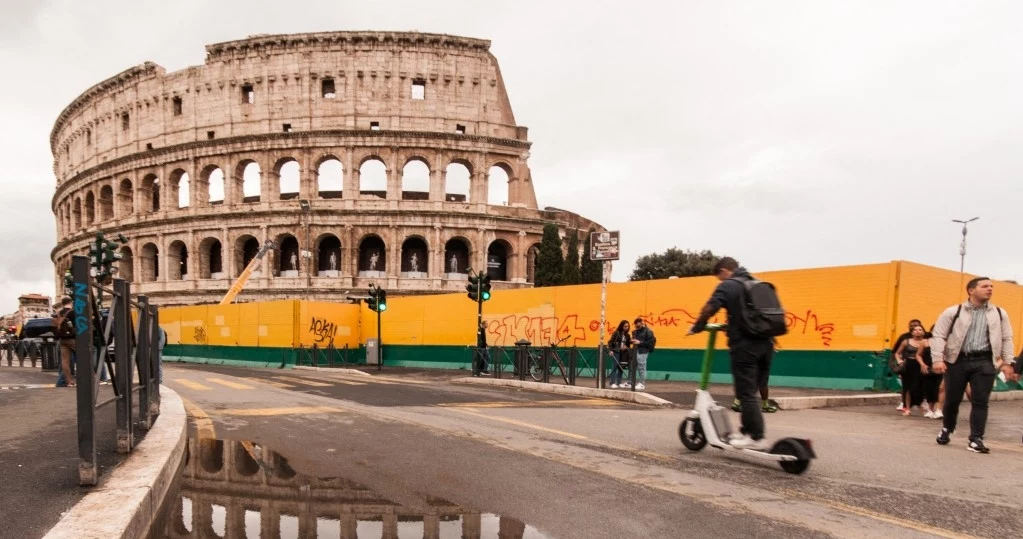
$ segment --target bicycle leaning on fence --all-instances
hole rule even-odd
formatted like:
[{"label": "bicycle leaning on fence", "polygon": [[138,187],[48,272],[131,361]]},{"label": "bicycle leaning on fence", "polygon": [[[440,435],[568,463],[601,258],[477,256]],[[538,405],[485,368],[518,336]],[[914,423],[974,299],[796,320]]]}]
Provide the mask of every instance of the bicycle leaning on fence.
[{"label": "bicycle leaning on fence", "polygon": [[533,349],[528,352],[528,370],[530,375],[535,381],[540,382],[545,381],[545,353],[549,353],[551,358],[549,366],[549,370],[546,374],[551,374],[555,372],[555,368],[559,369],[560,373],[566,384],[570,384],[569,377],[569,371],[558,352],[557,346],[569,338],[572,335],[567,335],[555,342],[549,342],[549,347],[546,349]]}]

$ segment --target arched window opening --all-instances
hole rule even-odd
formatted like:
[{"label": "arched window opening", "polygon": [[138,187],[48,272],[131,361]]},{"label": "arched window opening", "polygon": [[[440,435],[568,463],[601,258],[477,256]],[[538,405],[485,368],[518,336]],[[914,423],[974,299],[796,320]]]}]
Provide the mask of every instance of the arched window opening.
[{"label": "arched window opening", "polygon": [[154,282],[158,280],[160,276],[159,271],[159,251],[156,245],[152,243],[147,243],[142,247],[141,254],[141,262],[142,282]]},{"label": "arched window opening", "polygon": [[159,179],[154,179],[152,183],[152,187],[151,191],[152,195],[152,211],[156,212],[160,210],[160,188],[161,188]]},{"label": "arched window opening", "polygon": [[187,246],[181,240],[176,240],[171,243],[168,250],[168,280],[181,280],[188,279],[188,253]]},{"label": "arched window opening", "polygon": [[298,161],[292,160],[285,163],[280,167],[279,174],[279,178],[280,200],[288,200],[297,199],[300,195],[300,167]]},{"label": "arched window opening", "polygon": [[114,200],[113,187],[109,185],[105,185],[100,189],[99,204],[100,221],[107,221],[113,219],[114,215],[113,206],[114,208]]},{"label": "arched window opening", "polygon": [[80,198],[76,198],[74,202],[73,219],[74,217],[74,227],[76,232],[81,229],[83,225],[82,220],[82,202]]},{"label": "arched window opening", "polygon": [[341,242],[336,236],[328,234],[320,239],[317,248],[317,276],[337,277],[340,275],[341,259]]},{"label": "arched window opening", "polygon": [[89,192],[86,196],[85,206],[86,208],[86,225],[90,225],[95,223],[95,198],[93,193]]},{"label": "arched window opening", "polygon": [[132,182],[128,179],[123,179],[120,183],[118,194],[119,205],[121,209],[121,213],[118,217],[126,217],[134,214],[134,195]]},{"label": "arched window opening", "polygon": [[247,203],[260,202],[261,192],[262,171],[258,163],[250,162],[244,166],[242,177],[242,186],[243,202]]},{"label": "arched window opening", "polygon": [[317,171],[317,181],[318,197],[325,199],[338,199],[342,198],[343,188],[343,168],[340,161],[333,158],[329,158],[320,164]]},{"label": "arched window opening", "polygon": [[385,276],[386,268],[386,247],[383,241],[380,237],[374,235],[364,238],[359,246],[359,257],[358,268],[360,277],[381,277]]},{"label": "arched window opening", "polygon": [[426,163],[420,160],[416,159],[408,162],[404,167],[402,171],[402,200],[428,200],[430,188],[430,170]]},{"label": "arched window opening", "polygon": [[[236,247],[236,269],[234,277],[238,277],[251,261],[256,258],[261,246],[259,241],[254,236],[246,235],[238,238],[235,243]],[[250,276],[250,278],[256,278],[261,277],[261,271],[258,264]]]},{"label": "arched window opening", "polygon": [[428,246],[422,238],[414,237],[405,240],[402,245],[401,254],[401,277],[410,278],[426,278],[428,275]]},{"label": "arched window opening", "polygon": [[488,171],[488,204],[495,205],[508,205],[509,198],[509,190],[510,186],[508,173],[503,167],[494,165]]},{"label": "arched window opening", "polygon": [[200,264],[199,271],[201,279],[221,279],[226,277],[223,271],[222,254],[222,244],[217,238],[205,238],[200,244]]},{"label": "arched window opening", "polygon": [[188,173],[186,172],[181,174],[177,186],[177,200],[178,208],[186,208],[190,206],[190,179]]},{"label": "arched window opening", "polygon": [[510,245],[503,240],[496,240],[488,246],[487,258],[486,262],[487,266],[486,271],[493,281],[506,281],[508,276],[507,266],[511,251]]},{"label": "arched window opening", "polygon": [[450,163],[446,169],[445,190],[445,196],[444,200],[448,202],[470,202],[471,173],[467,167],[460,163]]},{"label": "arched window opening", "polygon": [[296,238],[290,234],[280,237],[277,243],[279,256],[278,259],[278,274],[282,277],[298,277],[300,268],[300,252],[299,245]]},{"label": "arched window opening", "polygon": [[224,203],[225,197],[225,176],[223,170],[217,167],[210,171],[207,179],[208,189],[208,200],[210,205],[219,205]]},{"label": "arched window opening", "polygon": [[535,244],[528,249],[527,254],[526,268],[527,270],[527,282],[531,283],[535,283],[537,263],[539,256],[539,244]]},{"label": "arched window opening", "polygon": [[370,196],[385,199],[387,195],[387,172],[385,164],[378,159],[374,158],[364,162],[360,168],[360,195],[365,196]]}]

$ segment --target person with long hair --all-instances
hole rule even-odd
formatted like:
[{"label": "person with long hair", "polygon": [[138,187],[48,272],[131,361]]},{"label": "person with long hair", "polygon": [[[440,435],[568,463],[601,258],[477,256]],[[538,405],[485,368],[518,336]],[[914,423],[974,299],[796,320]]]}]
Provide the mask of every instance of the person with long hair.
[{"label": "person with long hair", "polygon": [[941,419],[943,415],[942,408],[943,376],[934,373],[932,367],[932,360],[929,340],[932,336],[933,327],[923,334],[923,346],[917,350],[918,358],[926,368],[921,375],[920,384],[922,402],[921,406],[925,411],[925,417],[936,419]]},{"label": "person with long hair", "polygon": [[624,369],[624,365],[628,363],[628,352],[630,345],[630,323],[626,320],[621,320],[618,326],[609,341],[608,350],[612,360],[612,371],[610,377],[610,387],[614,389],[627,386],[622,385],[622,378]]},{"label": "person with long hair", "polygon": [[902,377],[903,385],[903,406],[902,415],[910,416],[912,406],[918,406],[922,403],[921,384],[921,376],[929,372],[929,367],[924,362],[919,352],[925,345],[924,335],[925,331],[922,325],[917,324],[912,326],[910,330],[910,338],[901,342],[895,353],[896,356],[903,365]]},{"label": "person with long hair", "polygon": [[[917,325],[923,325],[919,319],[911,319],[908,323],[907,331],[899,336],[896,340],[890,352],[892,358],[901,365],[903,364],[902,358],[898,356],[897,352],[900,348],[903,342],[910,338],[913,327]],[[901,371],[898,375],[902,386],[901,395],[902,396],[896,409],[898,411],[903,411],[904,405],[907,395],[907,384],[903,374]]]}]

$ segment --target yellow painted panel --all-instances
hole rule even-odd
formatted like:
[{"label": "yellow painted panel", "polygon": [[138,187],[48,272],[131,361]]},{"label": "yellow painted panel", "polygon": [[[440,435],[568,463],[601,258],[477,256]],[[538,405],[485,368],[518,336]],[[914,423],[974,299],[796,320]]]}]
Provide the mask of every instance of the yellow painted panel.
[{"label": "yellow painted panel", "polygon": [[177,308],[167,308],[159,310],[159,321],[160,325],[167,333],[167,344],[181,344],[180,314]]},{"label": "yellow painted panel", "polygon": [[347,345],[354,348],[359,345],[359,332],[360,310],[359,305],[300,301],[299,305],[298,328],[298,343],[307,347],[311,347],[315,344],[322,348],[327,346],[332,342],[336,348],[341,348]]},{"label": "yellow painted panel", "polygon": [[240,305],[235,304],[227,305],[210,305],[207,309],[207,340],[210,345],[228,346],[239,345]]},{"label": "yellow painted panel", "polygon": [[180,320],[180,343],[188,345],[201,344],[207,344],[207,329],[206,325],[207,315],[207,306],[184,306],[177,309]]},{"label": "yellow painted panel", "polygon": [[239,346],[259,346],[259,303],[243,303],[238,305],[239,319],[239,328],[237,341]]}]

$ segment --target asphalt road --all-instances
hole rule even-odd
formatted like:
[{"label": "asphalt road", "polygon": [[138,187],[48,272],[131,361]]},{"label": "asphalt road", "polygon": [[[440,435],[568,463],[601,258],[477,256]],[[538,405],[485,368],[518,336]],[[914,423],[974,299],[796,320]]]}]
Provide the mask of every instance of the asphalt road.
[{"label": "asphalt road", "polygon": [[[297,491],[317,493],[316,478],[340,478],[410,513],[436,515],[437,500],[461,509],[467,538],[500,518],[525,525],[525,535],[506,534],[499,537],[611,538],[634,537],[1016,537],[1023,528],[1018,504],[1023,465],[1023,448],[1020,444],[1023,405],[1017,402],[993,402],[987,440],[993,451],[989,456],[967,452],[964,435],[957,435],[949,447],[934,444],[939,422],[919,417],[904,418],[888,406],[781,412],[767,416],[770,435],[809,437],[820,456],[803,477],[786,474],[773,464],[732,457],[709,448],[697,454],[683,449],[675,432],[684,411],[506,389],[450,384],[412,376],[365,376],[315,372],[165,365],[165,381],[188,401],[194,440],[214,439],[272,448],[300,477],[313,478]],[[225,490],[197,476],[186,480],[191,498]],[[284,512],[277,523],[282,531],[291,517]],[[214,513],[227,504],[213,501]],[[268,511],[279,506],[264,500]],[[219,525],[232,514],[229,506]]]}]

